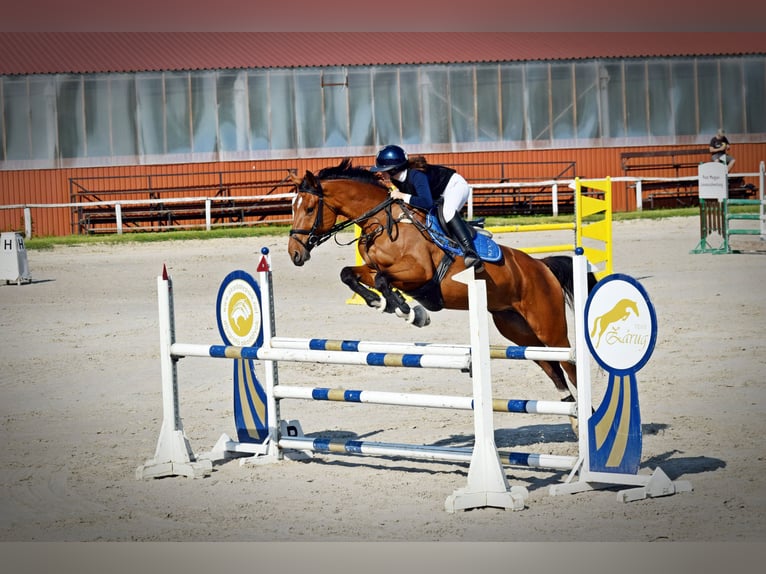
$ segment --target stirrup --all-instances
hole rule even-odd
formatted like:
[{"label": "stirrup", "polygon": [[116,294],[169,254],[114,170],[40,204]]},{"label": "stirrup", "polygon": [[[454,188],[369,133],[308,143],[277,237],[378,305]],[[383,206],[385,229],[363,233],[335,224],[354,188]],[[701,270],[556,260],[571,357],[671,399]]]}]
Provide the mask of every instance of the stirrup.
[{"label": "stirrup", "polygon": [[473,267],[476,272],[480,272],[484,271],[483,261],[477,254],[475,257],[471,254],[465,253],[464,256],[464,261],[466,268]]}]

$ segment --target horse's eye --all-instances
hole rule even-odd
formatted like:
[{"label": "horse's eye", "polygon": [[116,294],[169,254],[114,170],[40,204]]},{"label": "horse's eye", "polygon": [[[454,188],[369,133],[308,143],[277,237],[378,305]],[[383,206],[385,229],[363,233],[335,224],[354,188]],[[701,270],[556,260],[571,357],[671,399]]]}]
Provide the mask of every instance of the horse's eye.
[{"label": "horse's eye", "polygon": [[316,209],[312,206],[306,209],[306,213],[308,214],[312,214],[315,210]]}]

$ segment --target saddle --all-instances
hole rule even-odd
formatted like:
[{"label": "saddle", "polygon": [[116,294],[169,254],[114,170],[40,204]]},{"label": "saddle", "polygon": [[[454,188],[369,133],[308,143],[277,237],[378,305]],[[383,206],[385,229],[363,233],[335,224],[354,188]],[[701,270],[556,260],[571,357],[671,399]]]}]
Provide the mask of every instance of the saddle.
[{"label": "saddle", "polygon": [[[438,205],[431,208],[426,217],[426,229],[433,242],[445,252],[454,256],[460,256],[464,255],[462,247],[445,232],[445,226],[441,220],[441,211]],[[472,236],[474,248],[481,259],[487,262],[498,262],[502,257],[502,253],[498,245],[492,238],[490,232],[483,230],[484,218],[477,220],[467,221]]]}]

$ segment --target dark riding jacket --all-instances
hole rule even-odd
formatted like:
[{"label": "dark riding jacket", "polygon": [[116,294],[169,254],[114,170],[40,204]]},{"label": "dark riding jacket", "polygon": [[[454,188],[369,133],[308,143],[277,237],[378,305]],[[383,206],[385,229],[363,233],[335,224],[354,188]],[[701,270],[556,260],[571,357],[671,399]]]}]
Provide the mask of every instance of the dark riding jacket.
[{"label": "dark riding jacket", "polygon": [[417,169],[407,168],[404,181],[399,181],[393,177],[391,181],[400,191],[411,195],[409,205],[427,210],[431,208],[435,201],[441,197],[449,181],[456,171],[446,166],[428,164],[425,172]]}]

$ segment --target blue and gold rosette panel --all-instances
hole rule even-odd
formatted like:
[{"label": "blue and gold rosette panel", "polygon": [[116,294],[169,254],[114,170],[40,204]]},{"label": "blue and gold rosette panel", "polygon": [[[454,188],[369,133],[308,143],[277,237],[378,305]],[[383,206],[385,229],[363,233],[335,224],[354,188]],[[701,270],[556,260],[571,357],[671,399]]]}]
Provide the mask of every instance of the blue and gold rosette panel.
[{"label": "blue and gold rosette panel", "polygon": [[600,281],[589,296],[585,309],[585,320],[588,331],[586,341],[592,356],[608,374],[607,388],[602,402],[588,421],[589,433],[589,462],[591,471],[633,474],[638,472],[642,449],[642,433],[636,372],[645,365],[652,353],[656,342],[657,326],[655,310],[644,288],[634,279],[626,275],[613,274]]},{"label": "blue and gold rosette panel", "polygon": [[[263,334],[260,302],[261,298],[259,286],[255,279],[245,271],[238,270],[227,274],[219,289],[216,307],[219,332],[226,346],[241,347],[261,347],[263,340]],[[239,442],[262,444],[268,436],[268,417],[265,391],[256,376],[253,359],[241,358],[240,352],[233,362],[233,401],[235,425]]]}]

